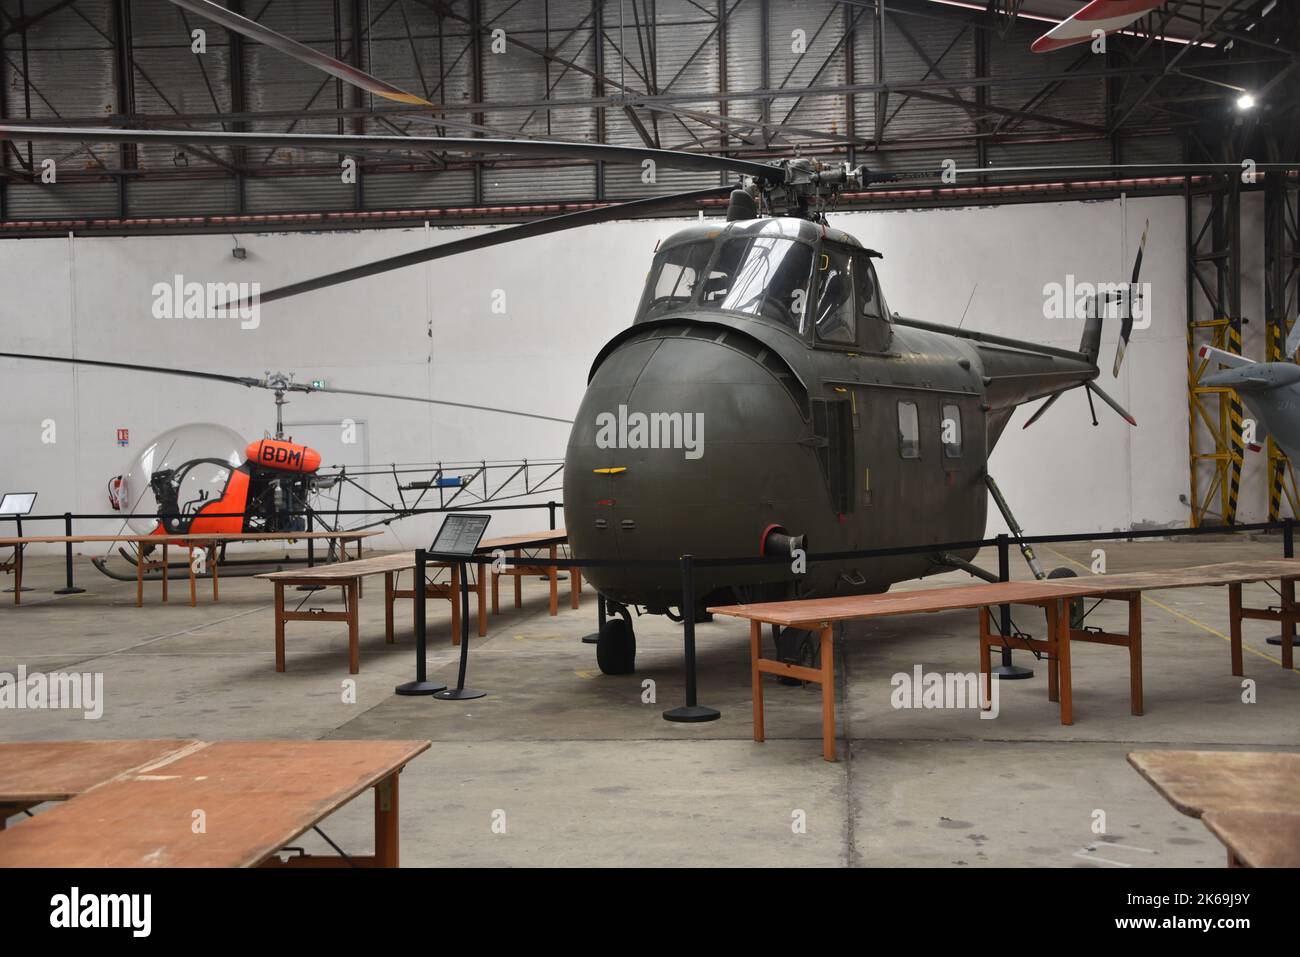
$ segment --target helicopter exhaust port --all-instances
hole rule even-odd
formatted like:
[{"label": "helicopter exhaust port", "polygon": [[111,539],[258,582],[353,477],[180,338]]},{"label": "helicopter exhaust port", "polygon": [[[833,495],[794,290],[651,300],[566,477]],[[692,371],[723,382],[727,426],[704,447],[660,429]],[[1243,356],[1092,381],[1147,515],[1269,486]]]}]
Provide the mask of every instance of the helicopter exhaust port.
[{"label": "helicopter exhaust port", "polygon": [[792,535],[782,526],[773,524],[768,526],[764,531],[760,541],[760,548],[759,553],[761,557],[769,557],[792,558],[796,549],[806,552],[806,535]]}]

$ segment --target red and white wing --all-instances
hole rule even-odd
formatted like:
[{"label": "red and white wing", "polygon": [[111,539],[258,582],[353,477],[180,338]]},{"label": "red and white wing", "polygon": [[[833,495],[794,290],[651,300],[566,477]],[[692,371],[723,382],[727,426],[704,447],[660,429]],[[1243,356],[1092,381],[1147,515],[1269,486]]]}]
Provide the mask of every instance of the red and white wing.
[{"label": "red and white wing", "polygon": [[1164,0],[1093,0],[1082,9],[1037,39],[1031,46],[1031,51],[1037,53],[1049,52],[1090,40],[1096,30],[1100,30],[1107,34],[1121,29],[1145,14],[1163,5]]}]

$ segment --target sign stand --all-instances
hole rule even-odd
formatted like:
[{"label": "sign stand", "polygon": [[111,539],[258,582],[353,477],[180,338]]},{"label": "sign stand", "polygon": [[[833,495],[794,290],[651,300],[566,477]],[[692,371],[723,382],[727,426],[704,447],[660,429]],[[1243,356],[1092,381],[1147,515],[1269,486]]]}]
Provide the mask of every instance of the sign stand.
[{"label": "sign stand", "polygon": [[414,681],[399,685],[394,689],[397,694],[410,696],[431,695],[444,690],[447,685],[427,680],[426,665],[426,632],[425,582],[427,554],[423,548],[416,551],[415,580],[416,597],[415,602],[416,662],[416,677]]},{"label": "sign stand", "polygon": [[468,563],[462,561],[458,563],[461,588],[461,647],[457,687],[439,691],[432,696],[441,700],[467,700],[480,698],[487,695],[487,691],[466,688],[465,684],[470,640],[469,615]]},{"label": "sign stand", "polygon": [[[5,493],[0,501],[0,517],[11,517],[15,520],[17,538],[23,538],[21,517],[30,513],[38,493]],[[29,586],[22,586],[20,590],[13,587],[5,589],[5,593],[12,593],[18,590],[25,592],[35,590]],[[15,547],[15,552],[24,546],[19,545]]]}]

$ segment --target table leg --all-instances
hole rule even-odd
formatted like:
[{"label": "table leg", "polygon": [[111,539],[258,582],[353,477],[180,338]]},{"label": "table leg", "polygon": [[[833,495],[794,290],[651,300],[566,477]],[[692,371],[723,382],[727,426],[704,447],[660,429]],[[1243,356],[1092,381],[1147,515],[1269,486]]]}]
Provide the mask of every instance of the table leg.
[{"label": "table leg", "polygon": [[459,645],[461,641],[461,624],[460,613],[461,609],[459,564],[452,564],[450,568],[451,594],[451,611],[452,645]]},{"label": "table leg", "polygon": [[386,643],[394,643],[394,591],[394,575],[391,571],[385,573],[385,635]]},{"label": "table leg", "polygon": [[[517,610],[522,607],[522,568],[517,564],[513,566],[514,576],[514,605]],[[521,556],[521,550],[516,548],[513,552],[513,556],[517,561]]]},{"label": "table leg", "polygon": [[1073,725],[1072,702],[1072,686],[1068,602],[1061,600],[1053,600],[1050,604],[1050,627],[1056,636],[1058,655],[1061,724],[1066,725]]},{"label": "table leg", "polygon": [[576,566],[570,568],[571,598],[571,608],[575,610],[580,609],[580,596],[582,585],[582,577],[581,570]]},{"label": "table leg", "polygon": [[1281,635],[1281,657],[1282,667],[1287,670],[1293,670],[1293,649],[1295,633],[1295,578],[1282,579],[1281,588],[1283,621]]},{"label": "table leg", "polygon": [[165,541],[162,546],[163,566],[162,593],[162,603],[168,603],[168,577],[169,558],[168,545]]},{"label": "table leg", "polygon": [[209,559],[209,567],[212,583],[212,599],[215,604],[219,599],[219,574],[218,570],[219,558],[219,546],[215,545],[208,549]]},{"label": "table leg", "polygon": [[751,660],[751,680],[753,707],[753,737],[756,742],[763,742],[765,738],[765,727],[762,677],[758,667],[758,663],[762,655],[761,639],[762,633],[762,624],[757,621],[751,621],[750,634]]},{"label": "table leg", "polygon": [[[548,567],[548,572],[550,591],[550,603],[549,610],[550,616],[555,617],[558,613],[558,570],[553,564]],[[549,557],[553,563],[557,557],[557,547],[553,545],[549,547]]]},{"label": "table leg", "polygon": [[137,594],[136,607],[142,607],[143,591],[143,580],[144,566],[146,562],[144,546],[142,545],[138,547],[136,559],[137,575],[136,574]]},{"label": "table leg", "polygon": [[[1059,648],[1049,649],[1046,662],[1048,682],[1048,694],[1049,702],[1060,702],[1060,655]],[[1055,601],[1048,605],[1044,605],[1049,643],[1055,643],[1059,640],[1053,625],[1053,609]],[[1067,620],[1066,625],[1067,631],[1067,640],[1069,624]]]},{"label": "table leg", "polygon": [[491,574],[491,606],[493,615],[499,615],[499,583],[500,573],[493,567]]},{"label": "table leg", "polygon": [[980,700],[981,710],[991,710],[991,668],[992,646],[990,630],[990,618],[988,606],[979,606],[979,626],[980,648],[979,662],[980,674]]},{"label": "table leg", "polygon": [[486,587],[486,564],[480,561],[477,565],[477,577],[476,584],[478,619],[478,637],[485,637],[487,632]]},{"label": "table leg", "polygon": [[191,607],[196,607],[197,601],[197,588],[195,567],[195,556],[193,547],[188,547],[186,551],[188,560],[188,572],[190,591],[190,603]]},{"label": "table leg", "polygon": [[276,661],[275,670],[279,672],[285,672],[285,630],[284,607],[284,585],[279,582],[275,582],[275,657]]},{"label": "table leg", "polygon": [[1231,645],[1231,659],[1232,675],[1241,677],[1244,673],[1242,651],[1242,635],[1241,631],[1242,619],[1242,587],[1240,583],[1230,583],[1228,587],[1229,593],[1230,633]]},{"label": "table leg", "polygon": [[351,674],[359,674],[359,576],[348,582],[346,595],[349,633],[349,670]]},{"label": "table leg", "polygon": [[823,740],[823,759],[830,762],[836,761],[834,700],[835,696],[833,656],[833,627],[829,625],[821,630],[821,677]]},{"label": "table leg", "polygon": [[399,867],[398,786],[399,771],[395,771],[375,786],[375,864],[379,867]]},{"label": "table leg", "polygon": [[1142,625],[1141,592],[1134,592],[1129,599],[1129,620],[1128,627],[1130,662],[1131,710],[1133,715],[1140,716],[1144,713],[1143,694],[1142,655]]}]

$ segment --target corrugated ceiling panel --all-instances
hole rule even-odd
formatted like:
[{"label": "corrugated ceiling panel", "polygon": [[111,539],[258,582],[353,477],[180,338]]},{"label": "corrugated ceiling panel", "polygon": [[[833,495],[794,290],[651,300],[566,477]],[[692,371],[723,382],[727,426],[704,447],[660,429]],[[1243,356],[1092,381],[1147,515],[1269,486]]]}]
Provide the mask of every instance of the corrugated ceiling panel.
[{"label": "corrugated ceiling panel", "polygon": [[[771,5],[769,15],[769,54],[771,87],[798,91],[809,86],[825,86],[845,83],[844,20],[844,6],[831,0],[802,0],[797,3]],[[784,96],[773,99],[770,118],[777,124],[787,122],[791,125],[822,132],[843,133],[846,105],[844,96],[806,98]],[[796,143],[804,137],[791,133],[787,139]]]},{"label": "corrugated ceiling panel", "polygon": [[[597,66],[591,3],[574,0],[535,0],[526,4],[508,0],[494,0],[484,5],[484,28],[504,31],[505,36],[496,42],[486,35],[481,41],[485,101],[501,100],[582,99],[593,95],[595,80],[582,70],[594,72]],[[596,132],[596,114],[592,108],[557,111],[548,118],[545,110],[491,111],[485,114],[485,125],[520,134],[571,140],[592,140]],[[531,49],[549,51],[555,57],[573,63],[574,68],[542,57]]]},{"label": "corrugated ceiling panel", "polygon": [[[761,36],[761,11],[758,5],[748,0],[727,0],[730,13],[725,24],[727,48],[727,88],[731,91],[748,91],[762,89],[762,60],[758,53]],[[761,100],[747,98],[728,100],[727,111],[730,115],[756,122],[761,118]]]},{"label": "corrugated ceiling panel", "polygon": [[[1041,23],[1019,22],[1005,41],[992,31],[989,37],[989,70],[992,77],[1005,80],[1040,77],[1068,77],[1071,66],[1088,71],[1104,68],[1104,61],[1086,45],[1046,54],[1035,54],[1030,51],[1030,44],[1043,32]],[[1033,112],[1104,127],[1106,120],[1104,85],[1095,81],[1071,81],[1067,79],[1046,97],[1033,105]],[[1026,108],[1033,98],[1047,87],[1046,81],[1031,79],[1027,82],[1006,86],[993,85],[989,89],[989,103],[1015,110]],[[1027,119],[1022,122],[1018,120],[1006,125],[1021,130],[1041,130],[1052,128],[1039,120]]]},{"label": "corrugated ceiling panel", "polygon": [[[973,75],[975,67],[975,32],[959,22],[892,14],[886,18],[883,70],[886,83],[928,82]],[[920,95],[901,92],[889,95],[886,105],[885,140],[940,138],[973,134],[976,129],[971,107],[937,101],[931,97],[963,100],[973,104],[977,96],[974,88],[956,85],[925,89]]]},{"label": "corrugated ceiling panel", "polygon": [[[32,87],[31,115],[34,119],[67,118],[97,118],[118,110],[114,86],[113,28],[109,0],[84,0],[74,6],[59,11],[37,22],[27,32],[29,79]],[[16,76],[10,78],[10,113],[21,116],[24,111],[21,94],[21,36],[14,34],[5,38],[4,45],[10,68]],[[18,88],[12,86],[16,77]]]}]

